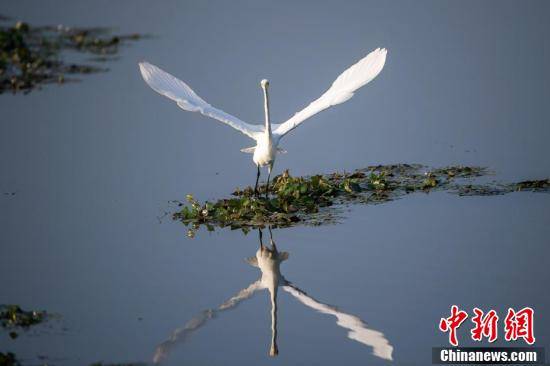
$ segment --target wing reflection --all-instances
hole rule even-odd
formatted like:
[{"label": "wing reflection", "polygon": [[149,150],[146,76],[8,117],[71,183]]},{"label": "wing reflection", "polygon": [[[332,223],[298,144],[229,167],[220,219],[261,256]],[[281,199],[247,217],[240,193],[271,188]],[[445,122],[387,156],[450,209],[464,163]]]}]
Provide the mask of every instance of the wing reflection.
[{"label": "wing reflection", "polygon": [[303,291],[292,284],[288,284],[282,288],[296,298],[305,305],[324,314],[334,315],[337,319],[337,325],[341,327],[349,330],[348,334],[348,338],[356,341],[373,348],[373,354],[378,357],[388,360],[392,360],[392,356],[393,348],[382,332],[367,328],[366,324],[362,320],[356,316],[342,312],[335,307],[318,301],[308,295]]},{"label": "wing reflection", "polygon": [[303,304],[321,313],[335,316],[337,325],[348,330],[348,338],[373,348],[373,355],[383,359],[392,360],[393,347],[385,337],[382,332],[368,328],[364,321],[357,316],[345,313],[331,305],[320,302],[284,278],[280,271],[280,264],[289,257],[288,252],[280,252],[273,240],[271,229],[269,227],[270,241],[270,247],[263,244],[263,232],[259,229],[259,236],[260,246],[255,256],[245,259],[248,263],[261,271],[261,277],[216,308],[203,311],[188,322],[184,327],[176,329],[169,338],[158,346],[152,362],[158,363],[165,359],[173,347],[185,341],[189,335],[201,327],[210,319],[214,318],[219,313],[234,308],[243,301],[251,297],[257,290],[264,289],[269,291],[271,303],[271,324],[272,334],[269,355],[274,356],[278,355],[277,336],[277,299],[279,286]]}]

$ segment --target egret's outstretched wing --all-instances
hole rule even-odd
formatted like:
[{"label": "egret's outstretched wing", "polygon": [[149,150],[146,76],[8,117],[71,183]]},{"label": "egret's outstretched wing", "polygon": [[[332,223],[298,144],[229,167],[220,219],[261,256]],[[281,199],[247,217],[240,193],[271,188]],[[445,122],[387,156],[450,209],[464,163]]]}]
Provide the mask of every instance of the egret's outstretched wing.
[{"label": "egret's outstretched wing", "polygon": [[332,315],[337,318],[337,325],[341,327],[349,330],[348,337],[349,338],[373,348],[373,354],[378,357],[388,360],[392,360],[393,347],[385,337],[383,333],[369,328],[361,319],[356,316],[342,312],[335,307],[318,301],[294,285],[287,282],[283,289],[289,293],[305,305],[322,313]]},{"label": "egret's outstretched wing", "polygon": [[197,95],[187,84],[157,67],[147,62],[140,62],[139,65],[142,76],[148,85],[157,92],[175,101],[179,107],[187,111],[198,112],[204,115],[218,120],[238,130],[251,138],[256,139],[258,134],[263,131],[263,126],[257,125],[250,125],[231,115],[210,105]]},{"label": "egret's outstretched wing", "polygon": [[274,127],[274,134],[278,135],[282,137],[292,130],[304,121],[314,115],[332,106],[343,103],[351,98],[356,90],[368,83],[380,73],[385,63],[387,50],[378,48],[372,52],[342,73],[333,83],[331,87],[321,96],[291,118],[285,122]]}]

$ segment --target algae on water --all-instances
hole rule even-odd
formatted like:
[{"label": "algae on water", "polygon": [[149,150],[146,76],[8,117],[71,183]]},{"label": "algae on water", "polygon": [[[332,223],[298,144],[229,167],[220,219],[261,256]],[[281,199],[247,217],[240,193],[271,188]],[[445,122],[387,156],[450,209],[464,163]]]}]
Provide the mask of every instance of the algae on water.
[{"label": "algae on water", "polygon": [[11,26],[0,26],[0,94],[7,91],[19,92],[21,91],[28,92],[46,83],[61,83],[71,80],[71,75],[84,74],[106,71],[102,66],[67,62],[61,58],[61,50],[71,50],[81,53],[86,53],[94,57],[94,61],[103,61],[112,59],[118,52],[120,46],[139,39],[143,36],[138,34],[122,35],[113,35],[109,29],[103,28],[73,28],[62,26],[46,26],[34,27],[20,21]]},{"label": "algae on water", "polygon": [[23,310],[20,306],[16,305],[0,305],[0,324],[5,328],[11,328],[20,327],[27,328],[34,325],[38,324],[42,322],[46,319],[47,313],[44,311],[29,311]]},{"label": "algae on water", "polygon": [[10,352],[5,352],[7,353],[0,352],[0,366],[17,366],[21,365],[17,359],[14,353]]}]

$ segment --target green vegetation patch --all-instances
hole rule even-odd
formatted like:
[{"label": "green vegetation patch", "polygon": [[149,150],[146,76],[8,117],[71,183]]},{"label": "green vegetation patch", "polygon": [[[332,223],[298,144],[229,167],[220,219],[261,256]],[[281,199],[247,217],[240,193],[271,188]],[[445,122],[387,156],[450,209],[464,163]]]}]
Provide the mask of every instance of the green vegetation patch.
[{"label": "green vegetation patch", "polygon": [[20,306],[16,305],[0,305],[0,322],[3,328],[11,328],[20,327],[27,328],[34,325],[38,324],[46,320],[47,314],[45,311],[27,311],[23,310]]},{"label": "green vegetation patch", "polygon": [[134,363],[110,363],[96,362],[89,365],[92,366],[146,366],[147,364],[142,362]]},{"label": "green vegetation patch", "polygon": [[65,75],[85,74],[106,71],[103,67],[85,64],[67,63],[60,58],[60,52],[64,50],[71,50],[93,56],[95,61],[102,61],[111,60],[118,52],[120,46],[143,37],[139,34],[123,35],[113,35],[109,29],[103,28],[73,28],[62,26],[53,26],[31,27],[28,23],[18,22],[12,26],[0,26],[0,94],[7,91],[19,92],[21,91],[28,92],[46,83],[61,83],[72,80]]},{"label": "green vegetation patch", "polygon": [[178,211],[173,214],[173,219],[180,221],[189,227],[188,236],[193,237],[198,229],[203,226],[209,231],[213,231],[217,227],[229,227],[233,229],[241,229],[246,232],[252,228],[268,226],[286,227],[298,224],[317,225],[338,222],[342,205],[354,203],[375,204],[387,202],[415,192],[447,191],[463,196],[480,196],[506,194],[516,191],[550,191],[550,179],[503,184],[494,182],[475,185],[474,179],[488,175],[487,169],[480,167],[454,166],[433,169],[417,164],[396,164],[372,166],[349,173],[335,173],[302,177],[294,177],[287,171],[273,179],[269,196],[265,197],[266,185],[259,186],[261,197],[255,197],[253,187],[238,188],[232,193],[232,197],[212,201],[200,202],[191,195],[187,195],[187,202],[180,202]]},{"label": "green vegetation patch", "polygon": [[14,354],[10,352],[5,352],[7,353],[0,352],[0,366],[19,366],[20,364],[16,358],[15,354]]},{"label": "green vegetation patch", "polygon": [[550,188],[550,179],[545,179],[543,180],[535,180],[523,181],[516,184],[514,188],[518,191],[548,191]]}]

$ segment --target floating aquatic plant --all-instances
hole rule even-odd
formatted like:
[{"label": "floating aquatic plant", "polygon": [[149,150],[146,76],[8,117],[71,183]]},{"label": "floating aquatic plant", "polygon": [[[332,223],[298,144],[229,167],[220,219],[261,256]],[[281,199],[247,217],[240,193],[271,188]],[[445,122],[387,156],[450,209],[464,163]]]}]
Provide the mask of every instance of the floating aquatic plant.
[{"label": "floating aquatic plant", "polygon": [[[15,331],[18,328],[28,329],[30,327],[43,322],[48,315],[45,311],[26,311],[17,305],[0,305],[0,323],[3,328],[8,329],[10,338],[15,339],[20,335]],[[0,366],[4,364],[0,362]]]},{"label": "floating aquatic plant", "polygon": [[542,180],[536,180],[524,181],[517,183],[515,187],[517,191],[522,191],[526,190],[533,191],[546,191],[550,189],[550,179],[546,179]]},{"label": "floating aquatic plant", "polygon": [[10,352],[5,352],[7,353],[0,352],[0,366],[19,366],[20,364],[16,357],[14,353]]},{"label": "floating aquatic plant", "polygon": [[434,169],[432,172],[433,175],[440,176],[445,176],[449,178],[465,178],[478,177],[486,174],[486,170],[482,168],[477,167],[461,166],[449,166],[449,167]]},{"label": "floating aquatic plant", "polygon": [[9,90],[16,92],[23,91],[28,92],[44,83],[62,83],[69,80],[65,75],[85,74],[106,71],[102,66],[70,63],[60,59],[60,52],[64,50],[72,50],[82,53],[87,53],[95,57],[95,61],[112,59],[117,53],[121,45],[140,39],[142,36],[138,34],[124,35],[112,35],[109,29],[103,28],[73,28],[62,26],[52,26],[32,27],[26,23],[20,21],[12,26],[0,26],[0,94]]},{"label": "floating aquatic plant", "polygon": [[89,365],[92,366],[146,366],[147,364],[142,362],[132,363],[110,363],[96,362]]},{"label": "floating aquatic plant", "polygon": [[0,322],[3,328],[8,328],[21,327],[26,328],[38,324],[42,322],[46,319],[47,313],[44,311],[27,311],[23,310],[20,306],[16,305],[0,305]]},{"label": "floating aquatic plant", "polygon": [[[204,225],[208,231],[212,231],[217,227],[227,227],[247,231],[251,228],[269,225],[276,227],[285,227],[297,224],[315,225],[338,222],[339,213],[335,206],[353,203],[374,204],[386,202],[414,192],[428,192],[436,190],[444,190],[464,196],[469,195],[494,195],[526,190],[537,191],[550,191],[550,180],[527,181],[508,184],[496,183],[474,184],[473,179],[487,174],[487,169],[479,167],[452,166],[433,170],[418,164],[394,164],[396,165],[373,166],[350,173],[336,173],[303,177],[293,177],[286,171],[273,179],[269,197],[255,197],[253,187],[234,190],[232,197],[213,201],[200,202],[191,195],[187,195],[187,203],[179,203],[180,209],[172,216],[189,227],[188,236],[193,237],[197,229]],[[264,194],[267,186],[261,185],[259,190]]]}]

